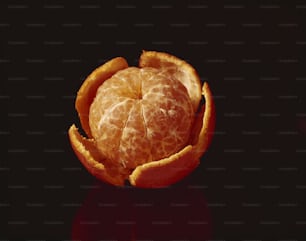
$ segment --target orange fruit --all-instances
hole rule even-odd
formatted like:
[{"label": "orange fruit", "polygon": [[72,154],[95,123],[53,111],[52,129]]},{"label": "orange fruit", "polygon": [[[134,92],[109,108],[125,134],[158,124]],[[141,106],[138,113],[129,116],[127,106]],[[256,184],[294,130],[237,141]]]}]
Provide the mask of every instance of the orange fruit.
[{"label": "orange fruit", "polygon": [[[98,68],[87,77],[77,94],[76,103],[76,108],[79,114],[82,126],[89,138],[82,137],[73,124],[69,130],[69,136],[72,147],[80,160],[90,173],[100,179],[115,185],[123,185],[125,180],[129,180],[132,185],[140,187],[163,187],[176,182],[191,172],[199,163],[200,158],[210,143],[215,124],[213,97],[206,82],[201,89],[201,82],[194,68],[186,62],[166,53],[150,51],[144,51],[140,57],[139,67],[129,67],[125,60],[120,57],[111,60]],[[203,95],[206,103],[199,109],[199,104]]]}]

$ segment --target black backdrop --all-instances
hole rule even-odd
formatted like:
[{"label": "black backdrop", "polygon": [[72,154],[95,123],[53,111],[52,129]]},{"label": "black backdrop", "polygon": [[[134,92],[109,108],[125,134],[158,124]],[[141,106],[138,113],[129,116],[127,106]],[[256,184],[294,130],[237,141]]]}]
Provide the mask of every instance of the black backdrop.
[{"label": "black backdrop", "polygon": [[[302,1],[255,0],[251,1],[232,0],[224,1],[104,1],[100,0],[82,1],[43,0],[37,1],[24,1],[12,0],[0,2],[1,79],[0,86],[1,119],[0,136],[2,140],[0,164],[1,189],[0,198],[0,238],[7,240],[225,240],[305,240],[306,230],[305,194],[306,190],[305,171],[306,149],[306,104],[304,96],[306,84],[306,3]],[[137,60],[142,50],[166,51],[188,61],[197,69],[202,81],[208,81],[213,92],[217,111],[216,133],[209,151],[203,156],[201,164],[190,176],[172,187],[160,190],[142,190],[131,188],[115,188],[99,182],[83,168],[70,148],[67,135],[68,128],[73,122],[80,126],[74,106],[75,95],[85,77],[95,68],[107,60],[117,56],[124,56],[131,65],[137,65]]]}]

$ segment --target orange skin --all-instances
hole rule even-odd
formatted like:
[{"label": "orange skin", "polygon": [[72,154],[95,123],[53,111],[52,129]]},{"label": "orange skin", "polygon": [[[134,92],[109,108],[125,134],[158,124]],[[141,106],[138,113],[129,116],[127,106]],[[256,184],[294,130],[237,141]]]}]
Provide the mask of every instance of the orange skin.
[{"label": "orange skin", "polygon": [[[155,188],[164,187],[175,183],[193,171],[199,164],[201,157],[207,149],[211,141],[213,135],[215,124],[215,108],[211,91],[207,83],[204,83],[202,87],[199,77],[193,67],[184,61],[168,54],[151,51],[144,51],[140,57],[139,68],[151,67],[165,71],[170,75],[179,80],[185,87],[189,95],[190,99],[195,114],[189,138],[186,144],[178,151],[166,157],[142,164],[138,164],[130,170],[118,166],[97,148],[97,144],[89,124],[89,120],[90,108],[96,96],[97,90],[106,80],[110,78],[119,71],[128,68],[127,62],[121,57],[114,58],[92,72],[86,79],[78,92],[75,105],[80,118],[81,124],[88,138],[81,136],[76,127],[72,125],[68,132],[72,148],[81,162],[90,173],[99,179],[108,183],[119,186],[123,186],[126,179],[134,186],[145,188]],[[205,103],[199,109],[199,104],[202,97],[205,99]]]}]

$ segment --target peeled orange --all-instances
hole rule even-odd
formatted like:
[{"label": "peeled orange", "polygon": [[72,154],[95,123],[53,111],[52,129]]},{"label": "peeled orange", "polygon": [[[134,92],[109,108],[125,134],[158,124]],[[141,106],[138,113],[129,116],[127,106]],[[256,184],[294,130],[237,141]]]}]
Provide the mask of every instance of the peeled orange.
[{"label": "peeled orange", "polygon": [[[151,51],[144,51],[140,57],[139,67],[129,67],[126,61],[120,57],[112,59],[92,72],[86,79],[78,92],[75,105],[79,115],[82,127],[87,135],[87,138],[80,135],[74,124],[69,128],[69,136],[72,147],[80,160],[90,173],[102,180],[115,185],[124,185],[125,180],[129,180],[132,185],[139,187],[162,187],[175,183],[191,172],[199,163],[200,158],[207,148],[212,138],[215,120],[213,99],[207,82],[201,88],[201,82],[194,68],[185,61],[166,53]],[[199,107],[202,96],[205,100],[205,104]]]}]

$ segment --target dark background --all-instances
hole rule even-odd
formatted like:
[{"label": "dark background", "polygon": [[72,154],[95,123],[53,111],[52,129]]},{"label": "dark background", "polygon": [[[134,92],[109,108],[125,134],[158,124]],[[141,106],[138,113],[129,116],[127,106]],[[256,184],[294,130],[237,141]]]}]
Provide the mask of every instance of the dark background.
[{"label": "dark background", "polygon": [[[232,0],[224,1],[104,1],[100,0],[82,1],[45,0],[35,1],[7,1],[0,2],[0,39],[1,43],[0,64],[1,71],[0,90],[1,116],[0,136],[1,140],[0,175],[1,179],[0,208],[0,239],[5,240],[209,240],[306,240],[306,220],[305,201],[306,187],[305,172],[306,150],[306,103],[304,95],[306,87],[306,1],[257,0],[251,1]],[[95,67],[116,56],[124,56],[131,65],[136,65],[142,50],[164,51],[186,60],[196,68],[202,80],[208,82],[214,95],[217,113],[216,132],[210,149],[203,157],[200,166],[189,177],[169,188],[158,190],[140,190],[129,187],[115,188],[99,182],[84,169],[72,151],[67,136],[67,130],[73,122],[80,126],[74,106],[75,95],[85,78]]]}]

